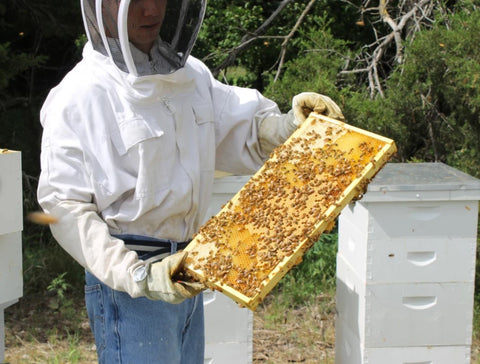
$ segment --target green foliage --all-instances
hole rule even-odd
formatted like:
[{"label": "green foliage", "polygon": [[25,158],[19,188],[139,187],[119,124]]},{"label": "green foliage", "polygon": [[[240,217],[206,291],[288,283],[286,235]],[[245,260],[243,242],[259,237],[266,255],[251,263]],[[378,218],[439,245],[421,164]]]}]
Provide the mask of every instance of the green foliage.
[{"label": "green foliage", "polygon": [[[209,4],[205,20],[194,50],[193,54],[206,62],[212,69],[216,69],[227,56],[230,51],[238,46],[257,30],[270,16],[277,8],[280,2],[250,1],[242,1],[238,0],[230,1],[220,0]],[[269,81],[264,76],[278,66],[280,49],[285,38],[291,31],[310,0],[291,1],[279,15],[268,29],[248,45],[247,50],[237,57],[234,65],[241,66],[252,74],[242,86],[258,88],[262,93]],[[321,0],[315,2],[314,6],[302,21],[297,31],[289,41],[286,50],[286,61],[295,60],[305,48],[302,44],[305,32],[323,31],[318,22],[318,18],[328,18],[335,35],[342,34],[338,39],[351,34],[356,41],[358,33],[349,32],[349,26],[355,22],[355,8],[339,6],[336,0]],[[227,82],[229,80],[227,70]]]},{"label": "green foliage", "polygon": [[303,258],[303,262],[292,269],[279,283],[274,290],[276,297],[277,304],[280,306],[293,306],[314,300],[317,296],[323,292],[333,290],[335,286],[336,264],[336,257],[338,236],[336,232],[329,234],[323,234],[313,247],[308,250]]},{"label": "green foliage", "polygon": [[242,87],[243,86],[255,83],[256,78],[254,74],[243,67],[237,66],[232,66],[225,70],[220,72],[219,76],[219,80],[226,83],[230,85]]},{"label": "green foliage", "polygon": [[[459,12],[441,22],[437,22],[432,30],[421,33],[407,49],[407,61],[404,66],[390,81],[390,98],[397,99],[401,97],[408,105],[400,104],[396,111],[400,114],[397,120],[410,126],[409,130],[411,134],[409,139],[411,153],[426,160],[437,160],[453,162],[462,169],[462,157],[473,158],[480,162],[479,148],[480,144],[480,95],[477,80],[480,74],[480,13],[463,7]],[[469,168],[468,172],[478,176],[479,165]]]},{"label": "green foliage", "polygon": [[28,53],[16,53],[12,52],[10,43],[7,42],[0,44],[0,94],[3,94],[2,90],[6,89],[10,81],[29,68],[38,66],[45,63],[46,57],[38,56],[34,56]]},{"label": "green foliage", "polygon": [[65,292],[72,286],[66,281],[65,277],[67,274],[67,272],[63,272],[52,280],[47,289],[50,292],[54,292],[60,299],[64,299],[65,297]]},{"label": "green foliage", "polygon": [[342,92],[337,85],[338,79],[337,75],[341,68],[344,59],[340,55],[345,53],[347,48],[347,42],[340,39],[335,39],[329,30],[330,24],[326,15],[321,16],[315,16],[312,20],[315,24],[314,28],[300,32],[301,41],[299,44],[298,57],[286,63],[280,78],[277,82],[273,82],[276,70],[269,73],[269,84],[264,93],[265,95],[274,99],[285,112],[289,110],[291,103],[291,98],[295,95],[301,92],[310,91],[328,95],[342,107],[343,101]]},{"label": "green foliage", "polygon": [[49,291],[55,294],[61,298],[66,289],[70,288],[82,292],[84,283],[84,269],[77,263],[52,239],[49,231],[46,228],[36,229],[35,235],[31,234],[24,234],[23,265],[24,293],[25,296],[36,293]]},{"label": "green foliage", "polygon": [[401,161],[416,160],[445,162],[474,176],[479,176],[480,166],[480,95],[477,80],[480,75],[480,12],[463,5],[457,12],[443,17],[439,17],[431,29],[420,32],[412,42],[405,47],[406,60],[404,64],[397,66],[386,82],[385,97],[369,100],[366,87],[351,86],[348,90],[343,90],[345,97],[344,113],[350,123],[392,138],[396,141],[398,148],[397,158]]},{"label": "green foliage", "polygon": [[[246,32],[254,32],[262,23],[270,13],[269,9],[273,9],[276,4],[262,2],[262,1],[237,1],[216,1],[214,5],[211,2],[207,9],[207,13],[193,53],[198,57],[202,59],[212,68],[224,61],[229,51],[233,49],[242,43],[242,39]],[[251,75],[245,79],[241,86],[250,86],[256,82],[257,75],[257,71],[266,55],[262,54],[262,50],[267,49],[266,45],[259,39],[255,44],[250,52],[248,57],[242,57],[234,64],[247,70]],[[224,71],[224,77],[230,84],[229,74],[228,70]],[[255,60],[252,64],[251,60]]]},{"label": "green foliage", "polygon": [[[82,363],[83,358],[83,354],[81,348],[79,348],[80,340],[79,334],[75,333],[76,334],[68,334],[68,350],[64,352],[56,354],[54,359],[50,359],[49,363],[53,364],[72,363],[72,364],[77,363]],[[48,342],[53,341],[52,339]]]},{"label": "green foliage", "polygon": [[74,303],[74,298],[78,295],[67,295],[67,291],[69,291],[73,286],[66,280],[67,272],[65,272],[60,274],[51,281],[47,288],[48,292],[55,294],[50,300],[48,305],[49,309],[59,311],[64,318],[69,321],[76,322],[80,322],[80,317],[76,311]]},{"label": "green foliage", "polygon": [[411,127],[408,123],[404,124],[398,121],[399,116],[396,108],[402,108],[397,104],[406,102],[406,98],[395,99],[393,98],[378,98],[373,100],[368,97],[366,90],[357,91],[349,90],[343,90],[342,97],[345,102],[343,110],[347,123],[393,139],[396,143],[398,150],[397,156],[411,155],[404,151]]}]

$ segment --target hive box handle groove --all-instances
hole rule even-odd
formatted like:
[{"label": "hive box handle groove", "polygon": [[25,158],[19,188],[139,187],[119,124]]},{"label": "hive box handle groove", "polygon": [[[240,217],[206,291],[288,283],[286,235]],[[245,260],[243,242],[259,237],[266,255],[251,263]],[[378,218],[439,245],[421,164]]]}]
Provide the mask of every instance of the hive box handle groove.
[{"label": "hive box handle groove", "polygon": [[425,296],[423,297],[419,296],[417,297],[404,297],[402,301],[404,306],[413,310],[425,310],[430,308],[436,305],[437,301],[437,297],[433,296]]},{"label": "hive box handle groove", "polygon": [[412,264],[416,266],[423,267],[431,264],[436,261],[437,257],[436,253],[432,251],[427,251],[423,252],[408,252],[407,255],[407,260]]}]

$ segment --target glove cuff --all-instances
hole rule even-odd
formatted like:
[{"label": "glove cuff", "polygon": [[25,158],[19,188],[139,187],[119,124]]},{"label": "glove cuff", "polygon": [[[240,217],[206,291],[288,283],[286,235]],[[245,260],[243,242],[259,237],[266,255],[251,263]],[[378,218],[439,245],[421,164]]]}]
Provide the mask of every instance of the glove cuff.
[{"label": "glove cuff", "polygon": [[258,135],[260,146],[263,152],[268,155],[278,146],[284,143],[288,138],[296,129],[298,126],[292,109],[286,114],[276,115],[267,117],[262,121],[259,128]]}]

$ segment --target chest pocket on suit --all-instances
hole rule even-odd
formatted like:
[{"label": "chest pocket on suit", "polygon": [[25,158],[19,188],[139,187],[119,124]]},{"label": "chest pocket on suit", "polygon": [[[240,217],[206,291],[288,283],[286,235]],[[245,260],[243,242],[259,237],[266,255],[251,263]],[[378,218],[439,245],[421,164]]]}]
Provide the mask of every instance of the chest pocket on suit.
[{"label": "chest pocket on suit", "polygon": [[[116,181],[123,189],[128,190],[134,189],[134,199],[150,198],[154,195],[160,195],[164,196],[168,193],[170,185],[170,172],[174,165],[175,141],[167,136],[173,132],[169,128],[168,120],[161,127],[158,120],[132,116],[118,119],[118,129],[112,133],[112,141],[122,161],[121,165],[119,166],[120,170],[131,177],[129,186],[124,186],[124,181]],[[164,197],[158,196],[154,200],[161,199]]]},{"label": "chest pocket on suit", "polygon": [[131,148],[141,142],[154,138],[158,138],[164,135],[164,131],[154,122],[148,123],[145,119],[137,117],[132,117],[130,118],[123,118],[119,120],[117,132],[112,133],[112,140],[118,152],[121,156],[125,155]]},{"label": "chest pocket on suit", "polygon": [[210,101],[207,102],[198,98],[192,102],[192,107],[195,120],[198,127],[199,140],[199,144],[202,150],[202,154],[201,167],[202,171],[208,170],[213,172],[215,164],[215,118],[212,106]]}]

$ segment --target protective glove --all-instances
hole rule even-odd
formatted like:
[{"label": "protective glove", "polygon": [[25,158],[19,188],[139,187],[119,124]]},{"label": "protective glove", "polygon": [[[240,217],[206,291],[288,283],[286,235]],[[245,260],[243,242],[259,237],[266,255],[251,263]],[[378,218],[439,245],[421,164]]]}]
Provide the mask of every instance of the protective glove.
[{"label": "protective glove", "polygon": [[202,283],[196,282],[192,282],[176,281],[174,277],[182,270],[184,262],[189,253],[182,251],[167,257],[160,261],[151,264],[147,278],[146,296],[153,300],[161,300],[173,304],[182,303],[185,299],[192,298],[207,288]]},{"label": "protective glove", "polygon": [[292,103],[292,107],[295,117],[295,123],[297,126],[304,122],[311,112],[315,112],[319,114],[322,114],[331,118],[343,121],[344,117],[340,108],[332,99],[327,96],[311,92],[305,92],[294,96]]},{"label": "protective glove", "polygon": [[259,127],[258,136],[260,146],[263,152],[268,155],[278,146],[284,143],[292,133],[296,130],[299,125],[305,121],[308,116],[312,111],[339,120],[344,120],[344,117],[338,105],[329,97],[319,94],[311,92],[304,92],[295,96],[292,101],[292,109],[286,114],[268,116],[262,121]]}]

